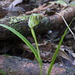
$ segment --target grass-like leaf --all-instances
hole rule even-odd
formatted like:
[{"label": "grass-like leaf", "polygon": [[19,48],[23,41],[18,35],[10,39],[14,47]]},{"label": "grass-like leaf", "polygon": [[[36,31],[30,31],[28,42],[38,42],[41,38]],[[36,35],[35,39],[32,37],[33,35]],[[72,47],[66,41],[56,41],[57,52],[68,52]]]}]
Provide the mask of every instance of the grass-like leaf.
[{"label": "grass-like leaf", "polygon": [[[51,64],[50,62],[50,68],[49,66],[48,73],[45,75],[50,75],[52,68],[57,56],[59,50],[64,38],[68,30],[68,28],[67,28],[62,36],[57,48],[55,51],[54,55],[53,56]],[[69,27],[75,19],[75,16],[71,22],[70,21]]]},{"label": "grass-like leaf", "polygon": [[38,59],[38,55],[37,51],[29,41],[20,33],[14,29],[6,25],[2,24],[0,24],[0,26],[1,26],[9,30],[19,37],[30,49],[34,54],[38,62],[40,63],[40,60]]}]

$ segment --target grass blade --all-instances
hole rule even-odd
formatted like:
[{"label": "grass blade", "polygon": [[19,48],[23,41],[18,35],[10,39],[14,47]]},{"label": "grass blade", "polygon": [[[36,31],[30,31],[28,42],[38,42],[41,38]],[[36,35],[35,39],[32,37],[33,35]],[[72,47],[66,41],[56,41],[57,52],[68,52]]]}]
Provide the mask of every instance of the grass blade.
[{"label": "grass blade", "polygon": [[[53,54],[52,63],[51,61],[48,71],[49,72],[45,75],[50,75],[52,68],[57,56],[59,50],[64,38],[68,30],[68,28],[67,28],[62,36],[57,48],[55,51],[54,56]],[[70,23],[69,26],[71,25],[75,18],[75,16]]]},{"label": "grass blade", "polygon": [[0,24],[0,26],[1,26],[9,30],[19,37],[25,44],[26,42],[26,44],[34,54],[38,62],[41,62],[38,60],[38,56],[37,51],[33,46],[24,36],[14,29],[6,25],[2,24]]}]

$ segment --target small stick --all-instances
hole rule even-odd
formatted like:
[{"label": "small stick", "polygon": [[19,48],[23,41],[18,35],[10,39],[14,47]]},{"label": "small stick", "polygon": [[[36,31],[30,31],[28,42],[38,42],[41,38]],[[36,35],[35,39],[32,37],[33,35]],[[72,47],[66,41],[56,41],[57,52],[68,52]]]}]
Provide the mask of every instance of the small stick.
[{"label": "small stick", "polygon": [[68,24],[65,19],[61,14],[57,13],[55,13],[62,17],[63,20],[66,25],[73,36],[73,37],[75,41],[75,36],[73,32],[69,26],[68,25]]}]

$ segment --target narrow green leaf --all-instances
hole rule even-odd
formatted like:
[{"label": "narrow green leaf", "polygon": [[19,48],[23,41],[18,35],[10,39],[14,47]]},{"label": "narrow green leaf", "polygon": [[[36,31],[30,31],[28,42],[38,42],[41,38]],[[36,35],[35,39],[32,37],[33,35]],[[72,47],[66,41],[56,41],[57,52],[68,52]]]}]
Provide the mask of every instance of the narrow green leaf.
[{"label": "narrow green leaf", "polygon": [[[50,75],[52,68],[57,56],[59,50],[64,38],[68,30],[68,28],[67,28],[62,36],[58,46],[57,49],[56,49],[54,54],[52,58],[52,63],[51,61],[48,71],[49,72],[45,75]],[[71,22],[70,21],[69,27],[71,25],[75,18],[75,16]]]},{"label": "narrow green leaf", "polygon": [[14,29],[6,25],[2,24],[0,24],[0,26],[1,26],[9,30],[19,37],[25,44],[26,42],[26,44],[34,54],[38,62],[41,62],[38,60],[38,56],[37,51],[32,45],[24,36]]}]

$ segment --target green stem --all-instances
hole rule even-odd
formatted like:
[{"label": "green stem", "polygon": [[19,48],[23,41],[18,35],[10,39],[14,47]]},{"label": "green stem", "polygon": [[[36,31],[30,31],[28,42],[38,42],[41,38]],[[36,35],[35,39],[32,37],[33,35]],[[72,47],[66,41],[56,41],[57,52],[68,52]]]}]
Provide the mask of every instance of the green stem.
[{"label": "green stem", "polygon": [[40,74],[42,75],[42,61],[40,55],[40,51],[38,45],[36,38],[34,29],[32,28],[31,27],[31,32],[35,42],[38,54],[39,64],[40,70]]}]

